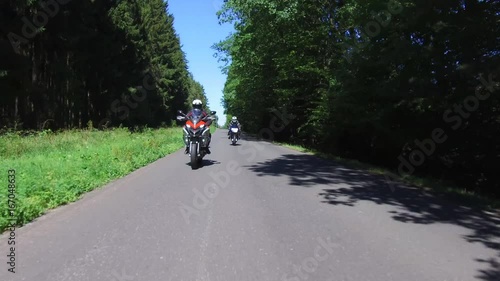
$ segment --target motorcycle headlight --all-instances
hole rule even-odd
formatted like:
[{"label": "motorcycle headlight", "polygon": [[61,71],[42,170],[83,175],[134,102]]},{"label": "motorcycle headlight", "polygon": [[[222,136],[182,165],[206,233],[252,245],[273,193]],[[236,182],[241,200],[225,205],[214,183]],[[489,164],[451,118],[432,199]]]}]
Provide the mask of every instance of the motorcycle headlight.
[{"label": "motorcycle headlight", "polygon": [[186,124],[187,129],[188,128],[190,128],[192,127],[188,124]]}]

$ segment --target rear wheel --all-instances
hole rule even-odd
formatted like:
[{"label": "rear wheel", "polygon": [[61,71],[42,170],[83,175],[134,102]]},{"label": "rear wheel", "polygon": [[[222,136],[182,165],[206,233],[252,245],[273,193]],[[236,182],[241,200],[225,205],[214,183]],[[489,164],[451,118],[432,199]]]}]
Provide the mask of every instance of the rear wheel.
[{"label": "rear wheel", "polygon": [[196,169],[198,166],[198,152],[197,154],[198,148],[198,144],[196,143],[191,143],[190,148],[190,153],[191,153],[190,157],[191,161],[190,160],[192,169]]}]

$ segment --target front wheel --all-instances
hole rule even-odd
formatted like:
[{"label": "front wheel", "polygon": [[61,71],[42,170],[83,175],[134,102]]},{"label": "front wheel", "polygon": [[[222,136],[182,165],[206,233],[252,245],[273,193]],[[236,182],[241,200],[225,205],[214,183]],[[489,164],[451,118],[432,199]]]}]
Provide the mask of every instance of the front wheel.
[{"label": "front wheel", "polygon": [[196,143],[191,143],[190,148],[190,160],[192,169],[196,169],[198,166],[198,144]]}]

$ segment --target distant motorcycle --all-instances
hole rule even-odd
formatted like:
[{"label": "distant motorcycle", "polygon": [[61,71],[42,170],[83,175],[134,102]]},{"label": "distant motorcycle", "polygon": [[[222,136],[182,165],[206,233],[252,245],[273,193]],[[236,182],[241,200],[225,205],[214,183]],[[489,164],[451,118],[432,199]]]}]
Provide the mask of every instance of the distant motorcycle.
[{"label": "distant motorcycle", "polygon": [[239,129],[237,125],[232,125],[230,128],[230,138],[233,146],[234,146],[239,139]]},{"label": "distant motorcycle", "polygon": [[215,117],[211,117],[217,113],[214,111],[210,112],[211,116],[207,116],[203,117],[201,110],[193,110],[193,114],[188,117],[188,116],[179,110],[178,113],[177,120],[182,121],[186,121],[184,128],[183,126],[184,136],[184,142],[189,148],[190,164],[192,169],[195,169],[201,166],[203,157],[207,154],[205,148],[207,148],[209,143],[210,137],[210,128],[206,126],[206,122],[210,120],[215,120]]}]

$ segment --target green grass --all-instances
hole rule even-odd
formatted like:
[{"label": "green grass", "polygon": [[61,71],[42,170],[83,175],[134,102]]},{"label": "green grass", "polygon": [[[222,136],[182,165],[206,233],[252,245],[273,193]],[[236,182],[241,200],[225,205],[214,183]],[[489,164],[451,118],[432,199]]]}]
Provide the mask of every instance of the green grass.
[{"label": "green grass", "polygon": [[470,204],[498,212],[500,208],[500,200],[498,199],[491,198],[465,190],[465,189],[454,186],[453,183],[434,178],[405,175],[401,176],[392,170],[361,162],[357,160],[343,158],[333,155],[324,153],[316,150],[303,147],[298,145],[294,145],[286,143],[282,143],[272,142],[275,144],[279,145],[298,151],[314,155],[326,159],[337,161],[337,162],[354,169],[360,169],[376,175],[382,175],[389,176],[392,181],[397,181],[421,188],[430,191],[436,192],[444,195],[448,198],[465,203]]},{"label": "green grass", "polygon": [[0,171],[3,184],[0,180],[0,229],[4,230],[8,223],[9,216],[7,201],[7,170],[16,169],[16,204],[15,213],[19,227],[42,215],[48,210],[77,200],[85,193],[95,189],[111,181],[124,176],[135,170],[183,147],[181,127],[155,130],[149,129],[139,133],[131,133],[126,129],[117,129],[106,131],[85,130],[81,131],[67,131],[60,133],[41,132],[22,137],[18,134],[10,133],[0,137]]}]

